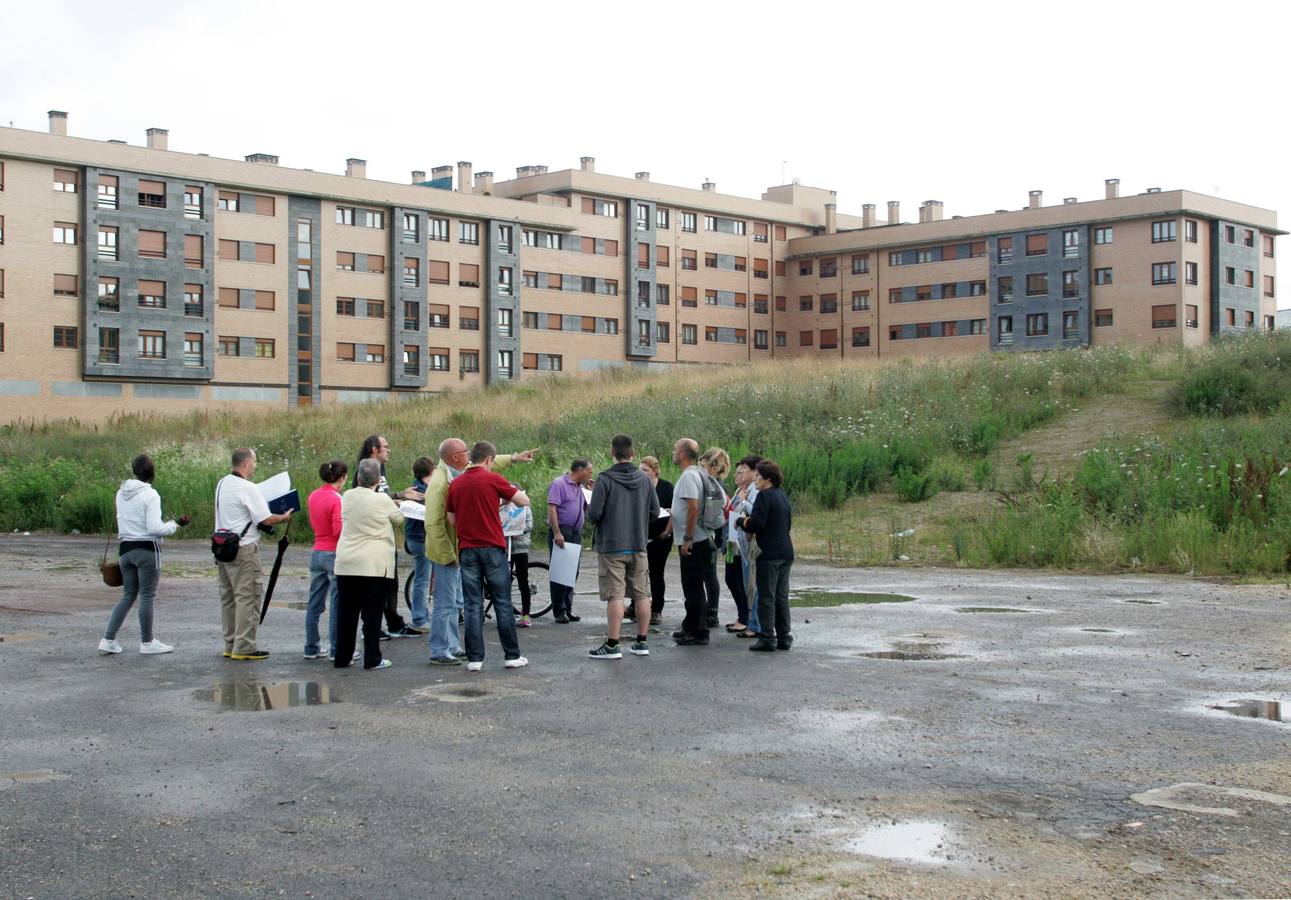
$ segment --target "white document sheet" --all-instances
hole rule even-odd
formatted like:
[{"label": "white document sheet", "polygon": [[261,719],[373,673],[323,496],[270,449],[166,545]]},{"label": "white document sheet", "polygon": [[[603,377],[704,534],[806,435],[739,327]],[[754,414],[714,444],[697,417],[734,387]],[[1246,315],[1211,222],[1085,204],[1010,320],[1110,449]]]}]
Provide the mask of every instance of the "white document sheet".
[{"label": "white document sheet", "polygon": [[425,517],[425,508],[424,504],[411,500],[405,500],[400,503],[400,510],[406,519],[420,521],[424,521]]},{"label": "white document sheet", "polygon": [[272,501],[287,494],[291,491],[291,480],[288,472],[282,472],[264,481],[256,484],[266,502]]},{"label": "white document sheet", "polygon": [[584,498],[585,504],[590,504],[592,497],[592,490],[591,490],[583,486],[582,490]]},{"label": "white document sheet", "polygon": [[563,547],[553,545],[551,550],[549,576],[551,583],[572,587],[575,585],[582,545],[571,541],[566,541]]}]

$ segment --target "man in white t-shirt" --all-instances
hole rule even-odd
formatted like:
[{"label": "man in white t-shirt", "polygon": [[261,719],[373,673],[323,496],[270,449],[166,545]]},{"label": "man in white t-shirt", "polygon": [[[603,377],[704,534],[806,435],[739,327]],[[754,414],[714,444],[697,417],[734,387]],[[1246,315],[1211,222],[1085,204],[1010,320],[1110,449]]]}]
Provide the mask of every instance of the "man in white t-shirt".
[{"label": "man in white t-shirt", "polygon": [[261,573],[258,553],[259,525],[267,528],[290,519],[292,510],[279,515],[272,514],[258,487],[251,481],[257,465],[256,453],[248,448],[239,448],[232,453],[232,471],[217,483],[215,509],[215,529],[235,532],[240,535],[238,555],[232,562],[217,562],[219,581],[225,657],[237,660],[258,660],[268,658],[268,652],[258,648],[256,643],[262,594]]}]

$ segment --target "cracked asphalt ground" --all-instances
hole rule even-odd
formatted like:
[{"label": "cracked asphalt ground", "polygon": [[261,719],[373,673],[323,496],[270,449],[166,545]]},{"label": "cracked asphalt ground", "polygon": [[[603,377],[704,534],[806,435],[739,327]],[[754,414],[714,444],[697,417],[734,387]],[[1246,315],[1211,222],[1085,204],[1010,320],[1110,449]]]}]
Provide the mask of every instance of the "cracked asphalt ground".
[{"label": "cracked asphalt ground", "polygon": [[[998,896],[1270,896],[1291,894],[1291,806],[1291,726],[1206,708],[1237,699],[1281,700],[1287,717],[1291,593],[1283,586],[1229,586],[1188,579],[918,569],[850,570],[798,563],[793,586],[905,593],[915,602],[796,609],[794,651],[760,655],[718,630],[707,648],[678,648],[657,634],[650,657],[597,662],[584,656],[602,638],[600,603],[586,592],[575,599],[582,623],[559,627],[546,618],[520,636],[530,667],[504,672],[494,632],[482,675],[427,667],[423,641],[389,642],[390,670],[364,673],[301,660],[306,549],[294,548],[261,637],[271,659],[237,664],[220,658],[217,590],[204,542],[167,543],[156,634],[177,647],[173,655],[140,657],[133,615],[120,635],[126,653],[105,658],[94,651],[114,595],[91,566],[104,545],[89,538],[13,535],[0,538],[0,890],[4,897],[143,896],[746,896]],[[334,703],[250,712],[228,711],[208,697],[218,684],[226,696],[263,696],[258,687],[310,681]],[[1174,800],[1219,814],[1142,805],[1130,795],[1183,783]],[[674,555],[666,631],[681,619]],[[857,654],[901,648],[936,660],[873,659]],[[1025,612],[959,612],[969,607],[1008,607]],[[1238,798],[1206,785],[1263,792]],[[579,591],[595,589],[586,563]]]}]

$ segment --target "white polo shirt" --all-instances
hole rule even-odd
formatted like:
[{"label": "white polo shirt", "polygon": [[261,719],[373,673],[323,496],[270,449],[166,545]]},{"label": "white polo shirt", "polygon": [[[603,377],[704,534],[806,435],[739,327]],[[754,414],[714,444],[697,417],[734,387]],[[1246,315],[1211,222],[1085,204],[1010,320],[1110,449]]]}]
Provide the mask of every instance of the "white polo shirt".
[{"label": "white polo shirt", "polygon": [[248,523],[259,523],[269,518],[272,514],[258,487],[250,481],[234,474],[230,474],[223,477],[217,485],[216,496],[215,523],[216,530],[229,530],[241,535],[239,547],[257,543],[259,539],[259,532],[254,524],[242,534]]}]

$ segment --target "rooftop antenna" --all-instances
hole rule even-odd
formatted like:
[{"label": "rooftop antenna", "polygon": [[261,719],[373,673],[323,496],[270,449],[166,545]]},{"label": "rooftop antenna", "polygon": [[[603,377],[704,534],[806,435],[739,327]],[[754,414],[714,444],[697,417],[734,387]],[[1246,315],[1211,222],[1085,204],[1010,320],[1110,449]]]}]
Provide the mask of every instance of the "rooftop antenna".
[{"label": "rooftop antenna", "polygon": [[780,181],[781,185],[785,183],[786,174],[787,166],[787,160],[782,160],[782,173]]}]

